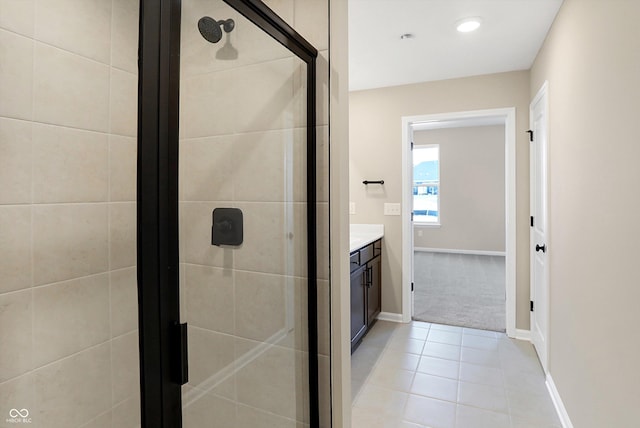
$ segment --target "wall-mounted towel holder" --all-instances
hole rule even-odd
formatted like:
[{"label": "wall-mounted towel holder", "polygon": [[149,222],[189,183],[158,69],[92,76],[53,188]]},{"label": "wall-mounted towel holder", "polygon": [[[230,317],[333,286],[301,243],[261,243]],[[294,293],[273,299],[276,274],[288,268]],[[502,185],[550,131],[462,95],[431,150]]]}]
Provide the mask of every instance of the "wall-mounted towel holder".
[{"label": "wall-mounted towel holder", "polygon": [[379,180],[373,181],[365,180],[364,179],[363,184],[367,185],[370,184],[377,184],[384,185],[384,180]]}]

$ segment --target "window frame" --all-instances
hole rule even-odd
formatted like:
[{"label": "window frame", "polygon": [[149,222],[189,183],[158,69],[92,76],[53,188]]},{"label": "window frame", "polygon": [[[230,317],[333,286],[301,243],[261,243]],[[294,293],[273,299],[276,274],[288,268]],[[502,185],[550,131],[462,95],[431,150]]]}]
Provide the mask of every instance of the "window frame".
[{"label": "window frame", "polygon": [[[412,194],[412,202],[413,224],[416,226],[427,228],[437,228],[441,226],[441,196],[440,198],[441,190],[441,159],[440,144],[414,144],[412,156],[415,156],[416,150],[431,148],[437,148],[438,158],[437,156],[438,168],[438,180],[433,182],[437,184],[437,213],[438,211],[437,221],[431,222],[416,220],[417,216],[415,213],[415,198],[416,194]],[[415,181],[415,164],[412,168],[412,188],[416,188]]]}]

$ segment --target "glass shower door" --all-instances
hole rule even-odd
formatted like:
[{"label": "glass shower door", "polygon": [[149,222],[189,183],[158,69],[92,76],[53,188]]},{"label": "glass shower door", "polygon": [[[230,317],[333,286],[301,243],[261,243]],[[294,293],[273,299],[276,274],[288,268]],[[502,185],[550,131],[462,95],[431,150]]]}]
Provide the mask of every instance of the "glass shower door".
[{"label": "glass shower door", "polygon": [[[188,353],[189,381],[182,389],[183,423],[185,427],[294,427],[309,425],[313,412],[310,402],[317,400],[310,385],[310,369],[314,377],[315,345],[309,341],[309,289],[314,293],[315,267],[309,267],[309,247],[313,248],[313,230],[309,231],[309,209],[315,209],[313,192],[308,191],[307,64],[255,24],[221,0],[185,0],[182,4],[181,26],[179,176],[180,277],[181,321],[188,323]],[[292,3],[278,12],[284,16],[294,13]]]}]

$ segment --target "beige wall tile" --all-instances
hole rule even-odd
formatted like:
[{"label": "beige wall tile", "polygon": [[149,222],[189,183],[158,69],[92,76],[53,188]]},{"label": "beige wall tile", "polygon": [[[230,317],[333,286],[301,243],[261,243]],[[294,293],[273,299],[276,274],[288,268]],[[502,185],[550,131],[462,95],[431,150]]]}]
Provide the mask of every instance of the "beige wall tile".
[{"label": "beige wall tile", "polygon": [[236,409],[237,405],[234,401],[228,400],[211,393],[200,396],[202,397],[191,403],[183,403],[183,422],[185,428],[200,428],[210,426],[213,420],[217,426],[231,428],[237,427],[236,418]]},{"label": "beige wall tile", "polygon": [[328,50],[324,50],[319,52],[316,62],[317,71],[316,76],[316,105],[317,125],[329,125],[329,54]]},{"label": "beige wall tile", "polygon": [[234,275],[232,270],[196,265],[183,265],[185,272],[185,281],[182,285],[186,292],[186,307],[188,324],[217,332],[234,334],[234,314],[235,310]]},{"label": "beige wall tile", "polygon": [[109,67],[98,63],[47,45],[36,43],[34,91],[34,118],[38,121],[84,129],[100,131],[107,131],[109,118]]},{"label": "beige wall tile", "polygon": [[31,158],[32,148],[32,126],[30,122],[0,118],[0,154],[0,187],[2,191],[0,195],[0,204],[15,204],[31,202],[31,176],[32,162]]},{"label": "beige wall tile", "polygon": [[33,124],[33,198],[35,203],[84,202],[107,202],[109,185],[108,176],[108,139],[106,134],[48,125]]},{"label": "beige wall tile", "polygon": [[111,408],[111,391],[110,344],[107,343],[87,350],[34,371],[34,406],[33,417],[41,421],[46,421],[46,428],[66,428],[83,424]]},{"label": "beige wall tile", "polygon": [[317,274],[318,278],[328,280],[330,272],[329,271],[329,204],[324,202],[317,204],[317,227],[316,231],[317,237]]},{"label": "beige wall tile", "polygon": [[31,300],[31,290],[0,295],[0,342],[3,350],[0,354],[0,383],[27,372],[32,368],[32,332],[31,313],[32,309]]},{"label": "beige wall tile", "polygon": [[328,126],[319,126],[317,131],[316,144],[317,149],[316,154],[316,170],[317,183],[316,192],[317,190],[316,198],[318,202],[329,202],[329,143]]},{"label": "beige wall tile", "polygon": [[237,81],[243,83],[236,90],[234,95],[242,110],[238,110],[240,120],[236,126],[236,132],[246,132],[293,128],[302,125],[305,121],[305,110],[298,108],[294,98],[294,72],[298,59],[288,58],[265,62],[236,70],[234,74]]},{"label": "beige wall tile", "polygon": [[111,65],[118,68],[132,73],[137,74],[138,70],[138,43],[139,5],[139,1],[123,0],[113,0],[113,16],[111,32],[112,38],[111,51]]},{"label": "beige wall tile", "polygon": [[234,200],[239,201],[301,201],[306,199],[306,138],[304,130],[284,130],[245,134],[239,135],[233,143],[233,166]]},{"label": "beige wall tile", "polygon": [[214,203],[194,203],[184,202],[180,204],[179,216],[180,218],[181,261],[194,264],[222,267],[229,269],[233,267],[234,259],[237,256],[236,249],[227,248],[223,248],[211,245],[211,237],[212,213],[213,209],[221,205]]},{"label": "beige wall tile", "polygon": [[237,421],[235,426],[238,428],[253,428],[257,427],[264,428],[301,428],[304,426],[301,422],[275,415],[255,408],[240,404],[237,408]]},{"label": "beige wall tile", "polygon": [[22,34],[29,37],[32,37],[34,33],[34,0],[0,0],[0,28],[2,28]]},{"label": "beige wall tile", "polygon": [[47,0],[37,0],[35,32],[36,39],[74,53],[108,64],[110,60],[111,38],[111,12],[112,2],[101,0],[58,0],[54,2]]},{"label": "beige wall tile", "polygon": [[235,255],[235,269],[296,276],[306,276],[307,254],[306,204],[260,203],[236,203],[243,212],[244,224],[244,242],[241,248],[237,249]]},{"label": "beige wall tile", "polygon": [[0,206],[0,248],[0,289],[0,293],[12,291],[30,287],[32,282],[31,253],[31,208],[27,206]]},{"label": "beige wall tile", "polygon": [[111,335],[114,337],[130,332],[138,328],[138,305],[137,286],[136,267],[131,267],[119,270],[114,270],[110,272],[111,326]]},{"label": "beige wall tile", "polygon": [[134,266],[136,263],[136,203],[130,202],[109,204],[110,214],[110,265],[111,269],[117,269]]},{"label": "beige wall tile", "polygon": [[237,101],[238,95],[237,93],[240,83],[245,84],[239,77],[235,71],[225,71],[202,75],[185,79],[180,102],[182,106],[181,110],[180,127],[185,126],[185,137],[190,138],[218,136],[232,133],[238,120]]},{"label": "beige wall tile", "polygon": [[34,260],[34,285],[40,285],[106,271],[108,267],[108,204],[75,204],[73,205],[45,205],[33,207],[33,235],[38,237],[34,242],[33,254]]},{"label": "beige wall tile", "polygon": [[329,13],[328,0],[297,0],[295,11],[295,23],[294,28],[308,41],[318,50],[323,50],[328,48],[328,32],[329,24],[328,20]]},{"label": "beige wall tile", "polygon": [[233,394],[233,389],[225,377],[234,368],[234,346],[235,340],[232,336],[202,329],[190,327],[188,332],[189,338],[189,347],[188,351],[189,359],[189,385],[195,387],[206,390],[210,388],[218,393],[225,394]]},{"label": "beige wall tile", "polygon": [[236,306],[235,319],[237,336],[258,341],[264,341],[276,334],[288,334],[286,322],[288,310],[292,326],[295,319],[295,311],[293,295],[291,295],[289,307],[287,307],[286,292],[294,292],[293,278],[288,277],[247,272],[236,271],[235,275],[236,291]]},{"label": "beige wall tile", "polygon": [[27,409],[32,420],[31,426],[44,427],[42,419],[35,417],[36,410],[33,398],[33,375],[27,374],[0,384],[0,415],[2,415],[1,421],[3,428],[11,426],[19,426],[22,424],[12,423],[4,423],[9,416],[11,409]]},{"label": "beige wall tile", "polygon": [[113,339],[111,344],[112,348],[111,352],[112,360],[112,401],[114,405],[131,398],[139,397],[140,389],[139,362],[138,333],[134,331],[123,336]]},{"label": "beige wall tile", "polygon": [[81,426],[80,428],[112,428],[112,420],[113,416],[112,411],[108,411],[102,414],[96,418]]},{"label": "beige wall tile", "polygon": [[110,130],[113,134],[130,136],[135,137],[137,134],[137,104],[138,80],[137,75],[112,68],[111,73],[110,125]]},{"label": "beige wall tile", "polygon": [[140,405],[140,399],[137,397],[133,397],[113,407],[112,428],[140,428],[141,424]]},{"label": "beige wall tile", "polygon": [[47,286],[35,288],[33,296],[33,324],[34,366],[38,367],[105,341],[110,338],[109,313],[109,287],[107,274],[100,274]]},{"label": "beige wall tile", "polygon": [[180,183],[182,191],[181,199],[191,201],[229,201],[233,199],[233,187],[234,166],[233,159],[235,142],[235,137],[226,136],[198,139],[184,140],[180,141]]},{"label": "beige wall tile", "polygon": [[110,158],[109,162],[110,174],[109,184],[110,188],[110,201],[136,201],[137,179],[137,142],[135,138],[121,136],[109,135],[110,153]]},{"label": "beige wall tile", "polygon": [[305,368],[307,361],[301,352],[286,348],[275,346],[260,355],[248,364],[240,369],[237,376],[238,402],[253,407],[273,413],[280,416],[305,421],[305,392],[308,381],[304,376]]},{"label": "beige wall tile", "polygon": [[33,115],[33,102],[32,95],[34,42],[30,39],[5,30],[0,30],[0,55],[2,59],[0,63],[0,116],[24,119],[31,119]]}]

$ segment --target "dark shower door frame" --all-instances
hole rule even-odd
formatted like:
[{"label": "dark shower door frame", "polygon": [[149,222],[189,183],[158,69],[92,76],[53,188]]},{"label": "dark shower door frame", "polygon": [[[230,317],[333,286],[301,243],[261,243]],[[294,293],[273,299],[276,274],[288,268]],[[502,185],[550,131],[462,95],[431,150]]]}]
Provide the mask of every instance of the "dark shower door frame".
[{"label": "dark shower door frame", "polygon": [[[179,297],[178,168],[178,152],[180,41],[181,0],[140,0],[138,119],[137,254],[141,404],[141,423],[143,428],[178,428],[182,426],[181,385],[187,382],[186,329],[180,327]],[[307,178],[309,381],[310,427],[319,427],[317,318],[316,179],[316,67],[317,50],[260,0],[223,0],[305,62],[307,67]]]}]

